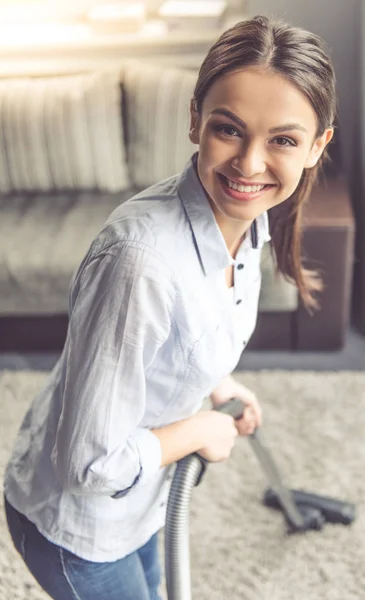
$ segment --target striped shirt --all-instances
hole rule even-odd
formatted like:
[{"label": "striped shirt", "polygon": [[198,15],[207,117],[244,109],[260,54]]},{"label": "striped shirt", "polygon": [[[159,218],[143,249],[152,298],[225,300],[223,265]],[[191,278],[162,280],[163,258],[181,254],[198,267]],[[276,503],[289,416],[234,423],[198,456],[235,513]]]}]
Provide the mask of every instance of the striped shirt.
[{"label": "striped shirt", "polygon": [[[191,159],[182,173],[150,187],[119,206],[110,216],[93,242],[71,282],[69,297],[69,327],[62,355],[29,409],[20,428],[5,475],[5,493],[9,503],[30,519],[47,539],[88,560],[99,562],[119,559],[141,547],[165,522],[166,506],[173,466],[161,467],[161,448],[158,438],[150,430],[191,416],[201,408],[203,400],[235,367],[255,327],[261,282],[260,261],[262,245],[270,239],[267,212],[257,216],[233,260],[230,255]],[[234,265],[234,287],[228,290],[224,270]]]}]

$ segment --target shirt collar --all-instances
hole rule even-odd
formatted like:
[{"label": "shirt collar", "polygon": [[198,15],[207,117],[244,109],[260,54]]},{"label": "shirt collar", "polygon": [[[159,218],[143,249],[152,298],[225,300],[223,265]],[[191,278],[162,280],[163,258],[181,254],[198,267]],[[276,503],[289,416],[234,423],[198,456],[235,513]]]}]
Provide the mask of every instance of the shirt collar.
[{"label": "shirt collar", "polygon": [[[194,163],[198,153],[195,153],[189,161],[178,179],[177,190],[191,227],[197,249],[205,274],[225,268],[235,263],[228,251],[225,241],[216,221],[205,191],[195,170]],[[268,216],[266,211],[254,221],[240,248],[261,248],[265,242],[270,240]]]}]

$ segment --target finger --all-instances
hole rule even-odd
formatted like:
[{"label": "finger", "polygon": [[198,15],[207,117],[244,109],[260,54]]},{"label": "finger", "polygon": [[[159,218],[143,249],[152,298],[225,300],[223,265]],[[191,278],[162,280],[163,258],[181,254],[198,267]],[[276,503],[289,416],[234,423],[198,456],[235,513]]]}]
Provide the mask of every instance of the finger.
[{"label": "finger", "polygon": [[248,426],[246,427],[241,429],[240,431],[240,435],[246,436],[254,434],[255,428],[254,426]]},{"label": "finger", "polygon": [[245,421],[242,423],[244,431],[244,435],[249,435],[253,433],[256,429],[258,425],[257,426],[257,422],[256,415],[252,412],[254,411],[250,411],[247,415]]},{"label": "finger", "polygon": [[249,422],[247,426],[247,432],[248,434],[252,434],[256,429],[256,422]]},{"label": "finger", "polygon": [[255,425],[257,420],[255,415],[253,411],[248,407],[246,408],[244,415],[235,423],[239,426],[240,430],[242,427],[247,428],[248,426]]},{"label": "finger", "polygon": [[238,430],[240,435],[246,435],[253,432],[256,428],[255,421],[247,420],[245,420],[241,419],[238,425]]},{"label": "finger", "polygon": [[255,420],[256,424],[257,427],[261,426],[262,422],[262,410],[257,400],[255,399],[256,400],[251,400],[247,402],[247,408],[245,412],[252,415]]},{"label": "finger", "polygon": [[255,412],[251,406],[248,406],[245,412],[244,419],[247,423],[257,422],[257,417]]},{"label": "finger", "polygon": [[246,422],[246,426],[247,430],[252,432],[256,427],[257,425],[257,419],[255,414],[251,411],[247,416]]}]

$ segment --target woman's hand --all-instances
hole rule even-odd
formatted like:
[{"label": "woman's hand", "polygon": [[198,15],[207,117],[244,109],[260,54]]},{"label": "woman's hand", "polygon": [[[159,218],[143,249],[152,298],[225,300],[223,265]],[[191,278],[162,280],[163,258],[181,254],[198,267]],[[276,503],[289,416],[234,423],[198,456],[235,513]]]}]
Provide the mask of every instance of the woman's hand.
[{"label": "woman's hand", "polygon": [[195,415],[195,420],[198,425],[201,432],[200,435],[202,441],[202,445],[198,452],[202,457],[211,462],[218,462],[228,458],[234,446],[238,433],[235,421],[231,416],[217,411],[207,410],[209,411],[200,411]]},{"label": "woman's hand", "polygon": [[249,435],[253,433],[257,427],[260,427],[262,423],[262,410],[256,396],[253,392],[243,385],[234,380],[232,376],[227,376],[212,393],[210,397],[214,407],[216,407],[232,398],[236,398],[241,400],[244,402],[245,406],[243,417],[235,422],[238,433],[243,436]]},{"label": "woman's hand", "polygon": [[261,426],[262,420],[262,410],[258,401],[254,393],[250,390],[241,384],[239,384],[241,389],[237,392],[236,392],[234,397],[242,400],[245,404],[245,410],[242,418],[238,420],[235,420],[235,424],[240,435],[250,435],[254,432],[256,428]]}]

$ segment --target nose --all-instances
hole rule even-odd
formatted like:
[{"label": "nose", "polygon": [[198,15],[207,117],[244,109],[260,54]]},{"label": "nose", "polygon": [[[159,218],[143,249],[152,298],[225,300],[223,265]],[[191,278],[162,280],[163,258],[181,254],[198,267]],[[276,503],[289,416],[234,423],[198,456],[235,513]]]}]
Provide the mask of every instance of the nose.
[{"label": "nose", "polygon": [[248,178],[259,174],[263,174],[266,170],[266,162],[265,151],[259,141],[251,140],[244,140],[244,141],[239,150],[232,160],[231,163],[232,167],[242,175]]}]

